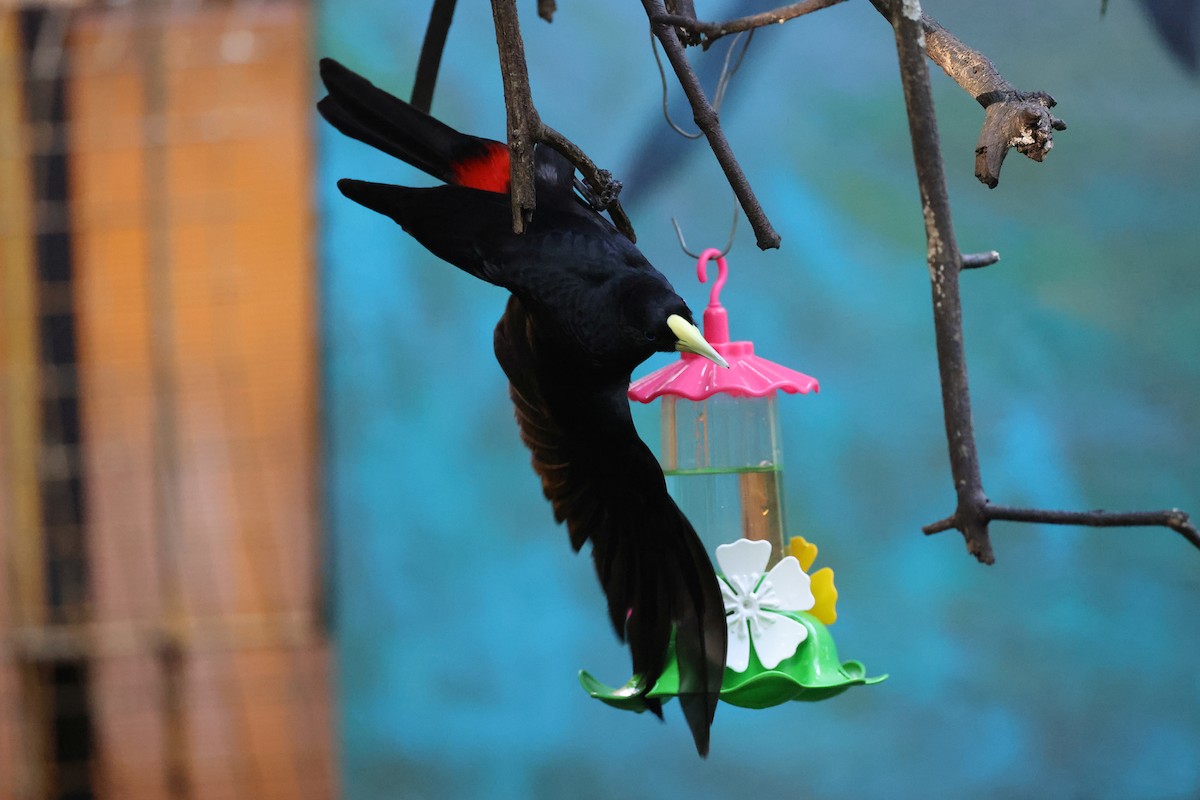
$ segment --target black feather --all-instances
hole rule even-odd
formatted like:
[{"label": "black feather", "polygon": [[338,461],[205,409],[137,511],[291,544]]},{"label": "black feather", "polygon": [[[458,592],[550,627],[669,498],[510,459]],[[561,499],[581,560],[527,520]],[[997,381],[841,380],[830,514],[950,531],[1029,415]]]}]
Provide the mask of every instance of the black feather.
[{"label": "black feather", "polygon": [[389,154],[447,183],[454,181],[453,164],[480,154],[491,144],[490,140],[463,134],[379,88],[333,59],[322,58],[319,65],[321,78],[329,94],[318,102],[317,107],[322,116],[340,132]]},{"label": "black feather", "polygon": [[[349,180],[337,184],[347,197],[394,220],[433,253],[465,271],[513,293],[495,331],[495,353],[510,382],[510,394],[522,438],[557,520],[566,524],[572,546],[578,551],[588,541],[615,632],[630,647],[633,669],[648,691],[663,673],[673,633],[680,674],[680,701],[699,752],[705,755],[724,670],[727,638],[724,610],[714,570],[692,526],[668,494],[661,468],[634,428],[626,395],[632,370],[656,350],[673,350],[675,339],[665,322],[670,314],[692,319],[690,311],[664,278],[608,221],[579,201],[571,189],[574,171],[564,157],[544,147],[537,152],[537,211],[526,233],[513,234],[508,195],[455,185],[420,189]],[[457,133],[327,59],[321,69],[331,96],[321,101],[320,110],[339,130],[407,161],[438,177],[466,146],[494,147],[494,143]],[[661,716],[660,702],[644,697],[647,708]]]}]

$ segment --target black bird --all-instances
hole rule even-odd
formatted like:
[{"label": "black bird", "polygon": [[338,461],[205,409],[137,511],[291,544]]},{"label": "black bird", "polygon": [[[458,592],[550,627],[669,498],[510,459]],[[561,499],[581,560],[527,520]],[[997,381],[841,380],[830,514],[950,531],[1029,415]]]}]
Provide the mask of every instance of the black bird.
[{"label": "black bird", "polygon": [[[319,70],[329,94],[318,103],[319,113],[339,131],[411,164],[448,185],[414,188],[344,179],[337,184],[344,196],[391,218],[434,254],[472,275],[512,292],[494,335],[495,355],[507,376],[521,434],[557,520],[566,524],[576,552],[588,540],[616,634],[628,643],[643,695],[661,675],[674,629],[683,710],[700,754],[705,756],[725,663],[727,631],[722,599],[713,567],[694,529],[669,496],[660,466],[635,431],[626,394],[632,370],[656,351],[687,350],[727,365],[702,337],[686,304],[632,243],[573,193],[574,167],[555,150],[540,145],[535,152],[537,210],[524,235],[512,233],[508,149],[498,142],[462,134],[384,91],[332,59],[322,59]],[[643,697],[647,707],[661,718],[660,701]]]}]

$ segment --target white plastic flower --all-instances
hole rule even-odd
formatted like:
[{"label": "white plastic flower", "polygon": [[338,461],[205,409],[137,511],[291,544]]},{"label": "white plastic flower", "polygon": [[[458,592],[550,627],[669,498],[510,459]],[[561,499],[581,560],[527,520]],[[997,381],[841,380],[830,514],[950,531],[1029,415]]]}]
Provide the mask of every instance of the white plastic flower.
[{"label": "white plastic flower", "polygon": [[764,571],[771,554],[771,544],[766,541],[741,539],[734,543],[721,545],[716,550],[716,558],[723,574],[720,584],[728,623],[728,643],[727,666],[736,672],[743,672],[748,668],[751,642],[762,666],[770,670],[794,654],[808,634],[805,626],[781,613],[785,611],[807,611],[814,606],[815,600],[810,588],[810,580],[795,557],[787,556],[764,575]]}]

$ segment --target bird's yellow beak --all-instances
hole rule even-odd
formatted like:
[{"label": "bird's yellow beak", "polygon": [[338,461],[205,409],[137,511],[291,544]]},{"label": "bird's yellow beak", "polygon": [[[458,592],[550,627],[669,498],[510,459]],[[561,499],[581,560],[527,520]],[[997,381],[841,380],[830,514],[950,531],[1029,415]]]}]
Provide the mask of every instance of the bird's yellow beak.
[{"label": "bird's yellow beak", "polygon": [[725,368],[729,368],[728,363],[704,338],[697,326],[689,322],[678,314],[671,314],[667,320],[667,324],[678,340],[676,344],[676,350],[696,354],[708,359],[719,366]]}]

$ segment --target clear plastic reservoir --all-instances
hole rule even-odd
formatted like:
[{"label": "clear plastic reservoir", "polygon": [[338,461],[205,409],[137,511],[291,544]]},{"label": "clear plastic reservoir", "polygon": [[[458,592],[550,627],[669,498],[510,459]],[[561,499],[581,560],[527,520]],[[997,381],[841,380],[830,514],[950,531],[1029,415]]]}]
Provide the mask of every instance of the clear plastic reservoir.
[{"label": "clear plastic reservoir", "polygon": [[661,410],[662,463],[671,495],[695,527],[711,557],[716,546],[743,538],[769,541],[772,545],[772,566],[783,554],[782,462],[775,393],[765,397],[737,397],[720,393],[700,402],[668,395],[662,397]]}]

